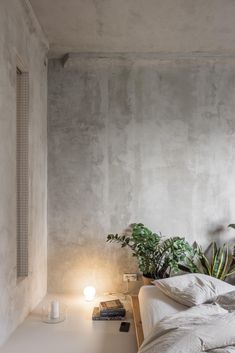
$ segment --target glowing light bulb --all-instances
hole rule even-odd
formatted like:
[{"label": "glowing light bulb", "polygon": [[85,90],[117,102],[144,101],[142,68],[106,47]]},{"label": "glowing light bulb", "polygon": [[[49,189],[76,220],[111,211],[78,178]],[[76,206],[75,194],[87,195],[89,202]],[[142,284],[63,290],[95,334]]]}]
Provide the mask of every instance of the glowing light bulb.
[{"label": "glowing light bulb", "polygon": [[89,286],[85,287],[83,292],[84,294],[85,300],[90,301],[91,301],[95,298],[96,290],[93,286]]}]

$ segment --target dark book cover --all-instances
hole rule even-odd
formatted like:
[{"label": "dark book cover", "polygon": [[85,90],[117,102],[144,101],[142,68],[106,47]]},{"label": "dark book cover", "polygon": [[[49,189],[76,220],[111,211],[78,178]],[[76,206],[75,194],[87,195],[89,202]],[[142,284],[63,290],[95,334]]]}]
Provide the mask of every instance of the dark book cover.
[{"label": "dark book cover", "polygon": [[124,317],[122,316],[101,316],[100,313],[99,307],[94,307],[92,315],[92,320],[97,321],[118,321],[123,320]]},{"label": "dark book cover", "polygon": [[100,302],[100,311],[105,311],[119,309],[123,309],[124,307],[120,300],[118,299],[114,300]]},{"label": "dark book cover", "polygon": [[104,310],[100,311],[100,315],[103,316],[120,316],[124,317],[126,315],[126,311],[123,307],[122,309],[110,310],[106,310],[108,311]]}]

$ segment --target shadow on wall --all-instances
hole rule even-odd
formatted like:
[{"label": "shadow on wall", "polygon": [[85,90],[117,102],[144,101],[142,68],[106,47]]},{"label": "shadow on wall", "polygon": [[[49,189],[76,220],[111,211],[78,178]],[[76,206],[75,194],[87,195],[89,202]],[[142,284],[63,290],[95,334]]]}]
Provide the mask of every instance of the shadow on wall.
[{"label": "shadow on wall", "polygon": [[222,220],[220,221],[215,223],[211,223],[208,228],[207,233],[208,244],[209,242],[215,241],[221,247],[224,243],[228,243],[231,247],[235,245],[235,231],[228,227],[229,223],[230,222],[226,220]]}]

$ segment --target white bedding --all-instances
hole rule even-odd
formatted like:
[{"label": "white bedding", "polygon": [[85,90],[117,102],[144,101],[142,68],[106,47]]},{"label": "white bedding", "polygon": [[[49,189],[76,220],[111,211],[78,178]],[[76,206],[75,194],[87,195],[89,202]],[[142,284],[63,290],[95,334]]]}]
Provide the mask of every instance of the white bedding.
[{"label": "white bedding", "polygon": [[163,293],[156,287],[151,285],[152,286],[145,286],[141,287],[139,294],[140,311],[143,329],[144,337],[147,337],[155,324],[166,316],[169,316],[176,313],[183,311],[187,309],[187,307],[183,305],[178,303],[172,299],[168,297]]},{"label": "white bedding", "polygon": [[[226,294],[220,295],[212,303],[198,305],[189,308],[175,301],[164,294],[159,288],[151,286],[145,286],[141,288],[139,295],[140,311],[143,326],[144,336],[144,341],[139,350],[139,353],[201,353],[205,352],[212,353],[235,353],[235,291],[230,291]],[[194,290],[198,290],[197,285]]]},{"label": "white bedding", "polygon": [[154,326],[151,333],[145,339],[138,353],[200,353],[204,352],[217,353],[230,353],[234,352],[235,338],[235,312],[230,313],[217,305],[209,304],[203,304],[172,315],[160,321]]}]

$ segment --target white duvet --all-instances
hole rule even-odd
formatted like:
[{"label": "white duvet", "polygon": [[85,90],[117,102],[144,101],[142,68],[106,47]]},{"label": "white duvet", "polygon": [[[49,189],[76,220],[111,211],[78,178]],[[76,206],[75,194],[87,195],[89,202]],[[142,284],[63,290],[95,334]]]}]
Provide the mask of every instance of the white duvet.
[{"label": "white duvet", "polygon": [[235,353],[235,312],[229,312],[218,305],[214,304],[201,304],[203,305],[196,306],[184,311],[165,318],[155,325],[150,334],[145,339],[139,350],[139,353],[199,353],[203,352],[218,353]]}]

